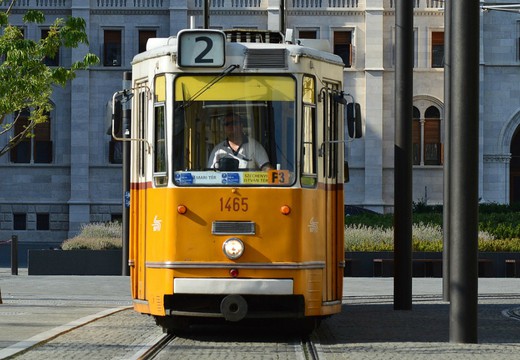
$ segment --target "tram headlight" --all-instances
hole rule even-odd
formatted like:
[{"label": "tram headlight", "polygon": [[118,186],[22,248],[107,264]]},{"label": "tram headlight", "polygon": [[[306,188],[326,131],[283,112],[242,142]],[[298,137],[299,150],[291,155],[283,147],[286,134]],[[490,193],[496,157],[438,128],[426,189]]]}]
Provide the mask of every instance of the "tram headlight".
[{"label": "tram headlight", "polygon": [[244,251],[244,245],[242,241],[240,239],[236,238],[231,238],[226,240],[223,244],[223,251],[226,256],[227,257],[231,260],[233,260],[237,259],[242,256],[242,255]]}]

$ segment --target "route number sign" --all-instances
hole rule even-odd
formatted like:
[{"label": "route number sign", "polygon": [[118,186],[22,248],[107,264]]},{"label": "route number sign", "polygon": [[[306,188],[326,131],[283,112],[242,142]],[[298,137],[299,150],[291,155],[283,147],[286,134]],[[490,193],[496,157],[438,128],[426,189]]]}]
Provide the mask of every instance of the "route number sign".
[{"label": "route number sign", "polygon": [[181,30],[178,35],[178,63],[179,67],[220,67],[224,66],[225,60],[225,34],[217,30]]}]

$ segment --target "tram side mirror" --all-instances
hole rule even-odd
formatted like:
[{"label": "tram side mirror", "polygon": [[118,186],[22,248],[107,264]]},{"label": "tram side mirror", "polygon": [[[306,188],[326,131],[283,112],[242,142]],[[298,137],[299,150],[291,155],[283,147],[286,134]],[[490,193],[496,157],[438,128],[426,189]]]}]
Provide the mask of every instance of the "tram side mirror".
[{"label": "tram side mirror", "polygon": [[350,138],[362,138],[362,126],[361,109],[359,103],[348,103],[346,107],[346,116],[348,132]]},{"label": "tram side mirror", "polygon": [[109,122],[107,131],[107,135],[115,135],[115,137],[120,138],[122,137],[122,104],[121,97],[117,97],[111,104],[111,106],[108,106],[107,113],[107,119],[109,119]]},{"label": "tram side mirror", "polygon": [[349,170],[349,166],[347,161],[345,161],[344,166],[344,183],[348,183],[350,181]]}]

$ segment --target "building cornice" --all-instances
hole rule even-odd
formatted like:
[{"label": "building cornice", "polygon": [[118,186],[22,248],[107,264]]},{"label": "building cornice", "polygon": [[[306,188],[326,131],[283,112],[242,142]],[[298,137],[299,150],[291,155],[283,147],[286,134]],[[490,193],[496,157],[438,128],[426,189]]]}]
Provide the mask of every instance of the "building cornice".
[{"label": "building cornice", "polygon": [[91,11],[91,15],[169,15],[171,11],[167,10],[133,10],[135,9],[129,10],[124,10],[120,9],[114,10],[104,9],[100,9],[98,10],[93,10]]},{"label": "building cornice", "polygon": [[[46,15],[70,16],[72,13],[72,9],[52,9],[54,10],[48,9],[44,9],[46,10],[39,10],[43,12]],[[20,15],[24,15],[27,13],[27,9],[14,9],[10,12],[13,14]]]},{"label": "building cornice", "polygon": [[[417,10],[415,11],[414,12],[414,17],[420,16],[439,17],[444,17],[444,13],[443,11],[429,10]],[[383,13],[384,16],[395,16],[395,10],[385,10]]]},{"label": "building cornice", "polygon": [[364,16],[364,11],[354,10],[341,11],[337,10],[333,11],[327,10],[288,10],[286,15],[289,16]]}]

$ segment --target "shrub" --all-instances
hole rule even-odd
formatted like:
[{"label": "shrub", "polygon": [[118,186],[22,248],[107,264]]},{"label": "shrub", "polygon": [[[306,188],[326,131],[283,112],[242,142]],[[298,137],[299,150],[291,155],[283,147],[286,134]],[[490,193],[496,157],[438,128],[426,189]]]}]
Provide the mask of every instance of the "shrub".
[{"label": "shrub", "polygon": [[[345,246],[345,251],[393,251],[393,228],[371,227],[360,224],[354,224],[345,226],[344,244]],[[443,239],[442,228],[438,225],[420,223],[412,225],[412,250],[418,252],[440,252],[443,248]],[[520,239],[513,239],[509,240],[495,239],[494,236],[486,232],[480,231],[478,236],[479,238],[479,251],[518,251],[520,248]]]},{"label": "shrub", "polygon": [[65,240],[62,244],[62,250],[68,250],[86,249],[91,250],[101,250],[118,249],[122,248],[122,228],[120,223],[114,222],[108,223],[97,223],[87,224],[82,226],[80,234],[71,239]]},{"label": "shrub", "polygon": [[374,227],[391,228],[393,225],[393,214],[373,214],[363,213],[365,214],[354,215],[345,217],[345,223],[347,226],[350,225],[360,224],[364,225],[368,227]]},{"label": "shrub", "polygon": [[[486,204],[479,207],[479,231],[483,233],[487,233],[491,235],[496,239],[511,239],[520,238],[520,213],[516,207],[506,205]],[[383,215],[366,213],[366,214],[347,216],[344,221],[347,226],[357,224],[361,224],[370,227],[375,227],[392,228],[394,215],[390,214]],[[436,225],[442,227],[443,219],[443,213],[432,208],[432,212],[427,212],[413,213],[413,225],[425,224]]]},{"label": "shrub", "polygon": [[520,238],[520,212],[503,212],[501,213],[485,213],[480,215],[479,220],[479,229],[486,231],[493,234],[497,238],[501,239],[516,238]]},{"label": "shrub", "polygon": [[512,239],[495,239],[489,240],[479,241],[479,251],[486,252],[520,252],[520,238],[516,238]]},{"label": "shrub", "polygon": [[516,203],[507,205],[506,204],[488,203],[484,203],[479,205],[479,213],[482,214],[508,213],[515,212],[517,213],[520,212],[520,203]]},{"label": "shrub", "polygon": [[[371,227],[364,225],[353,225],[345,226],[345,251],[393,251],[393,236],[394,238],[393,228],[375,227]],[[412,246],[414,251],[442,251],[442,233],[439,226],[420,223],[412,225]]]},{"label": "shrub", "polygon": [[[345,217],[345,225],[361,224],[372,227],[393,228],[394,214],[373,214],[367,213],[363,214],[348,216]],[[413,223],[418,224],[422,223],[442,226],[442,221],[443,217],[442,212],[431,212],[427,213],[413,213]]]},{"label": "shrub", "polygon": [[345,229],[345,251],[389,251],[393,250],[393,231],[391,228],[377,227],[371,227],[366,225],[355,224],[351,225],[347,225]]}]

